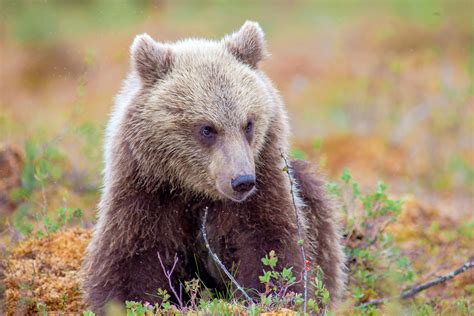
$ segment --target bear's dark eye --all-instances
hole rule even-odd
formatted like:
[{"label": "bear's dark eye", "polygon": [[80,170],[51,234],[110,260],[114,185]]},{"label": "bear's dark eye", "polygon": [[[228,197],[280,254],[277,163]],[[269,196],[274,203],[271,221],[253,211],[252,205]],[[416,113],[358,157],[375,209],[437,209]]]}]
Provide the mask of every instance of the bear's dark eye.
[{"label": "bear's dark eye", "polygon": [[201,129],[201,135],[207,138],[211,137],[215,134],[215,130],[210,126],[203,126]]},{"label": "bear's dark eye", "polygon": [[246,129],[246,133],[248,134],[252,133],[253,129],[253,122],[251,121],[250,120],[247,124]]},{"label": "bear's dark eye", "polygon": [[253,132],[253,125],[254,125],[252,121],[248,121],[247,126],[246,124],[245,131],[246,137],[249,142],[252,140]]},{"label": "bear's dark eye", "polygon": [[217,132],[213,127],[208,125],[205,125],[201,127],[199,131],[201,141],[205,144],[207,145],[211,145],[215,142],[216,138]]}]

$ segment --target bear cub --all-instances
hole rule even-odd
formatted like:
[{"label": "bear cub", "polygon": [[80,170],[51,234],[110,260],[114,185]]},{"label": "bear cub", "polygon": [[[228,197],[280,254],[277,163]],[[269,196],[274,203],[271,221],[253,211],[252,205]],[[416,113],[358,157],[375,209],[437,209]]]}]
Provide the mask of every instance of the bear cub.
[{"label": "bear cub", "polygon": [[[274,249],[279,258],[279,269],[290,265],[298,276],[308,263],[303,262],[298,244],[299,232],[304,242],[306,255],[311,265],[319,265],[324,273],[325,286],[330,292],[331,306],[340,299],[344,283],[344,258],[333,207],[326,195],[324,182],[313,173],[310,165],[301,161],[290,161],[287,174],[285,160],[288,150],[289,123],[282,99],[269,79],[259,68],[259,62],[267,55],[263,31],[256,22],[246,22],[238,31],[219,40],[189,39],[170,44],[157,42],[145,34],[136,37],[131,47],[131,70],[116,100],[106,133],[104,183],[98,210],[98,221],[82,267],[84,300],[94,312],[102,313],[107,302],[129,300],[155,302],[158,287],[172,293],[157,256],[159,252],[164,267],[171,269],[176,255],[178,259],[172,280],[179,289],[179,282],[198,277],[208,286],[222,291],[227,282],[207,251],[200,230],[204,209],[208,210],[206,232],[212,249],[228,269],[238,266],[235,277],[241,286],[264,292],[258,276],[262,274],[261,258]],[[303,292],[302,283],[291,287],[294,292]]]}]

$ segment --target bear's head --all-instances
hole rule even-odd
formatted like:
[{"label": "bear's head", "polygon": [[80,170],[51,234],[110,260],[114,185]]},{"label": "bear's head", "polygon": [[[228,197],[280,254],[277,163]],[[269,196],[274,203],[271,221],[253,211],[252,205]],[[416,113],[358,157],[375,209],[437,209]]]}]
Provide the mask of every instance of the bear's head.
[{"label": "bear's head", "polygon": [[258,23],[246,22],[239,31],[227,36],[220,41],[190,39],[171,44],[157,42],[146,34],[137,36],[131,47],[132,77],[138,81],[138,87],[128,112],[124,133],[129,152],[138,163],[141,175],[165,182],[188,191],[214,199],[228,199],[239,202],[244,200],[256,190],[256,165],[267,140],[269,127],[278,109],[278,96],[267,78],[258,68],[258,64],[266,55],[264,35]]}]

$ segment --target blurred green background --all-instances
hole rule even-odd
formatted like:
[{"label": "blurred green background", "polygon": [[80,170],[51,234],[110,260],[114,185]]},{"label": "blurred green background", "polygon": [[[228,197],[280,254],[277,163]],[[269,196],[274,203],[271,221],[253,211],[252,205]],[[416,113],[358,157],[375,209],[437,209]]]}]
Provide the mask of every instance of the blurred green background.
[{"label": "blurred green background", "polygon": [[[17,1],[1,0],[0,51],[0,143],[19,145],[30,171],[22,173],[23,186],[30,181],[28,193],[14,191],[13,198],[20,200],[39,186],[38,171],[55,184],[47,189],[53,206],[68,203],[81,208],[92,219],[100,185],[102,135],[113,100],[128,69],[128,48],[136,34],[147,32],[159,41],[174,41],[184,37],[204,37],[218,39],[235,30],[247,19],[258,21],[265,31],[271,56],[262,66],[276,83],[286,101],[293,129],[293,156],[316,161],[331,178],[347,166],[361,182],[369,184],[380,178],[389,182],[397,193],[409,193],[435,204],[458,220],[472,215],[474,175],[474,111],[473,106],[474,34],[472,1],[351,1],[112,1]],[[39,167],[35,164],[46,154],[51,165]]]}]

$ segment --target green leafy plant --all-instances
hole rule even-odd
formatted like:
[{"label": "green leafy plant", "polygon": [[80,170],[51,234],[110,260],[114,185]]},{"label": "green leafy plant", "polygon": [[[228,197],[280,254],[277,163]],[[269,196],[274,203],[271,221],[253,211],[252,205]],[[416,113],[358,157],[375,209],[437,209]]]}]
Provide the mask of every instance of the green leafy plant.
[{"label": "green leafy plant", "polygon": [[[386,231],[387,227],[398,219],[402,209],[403,200],[391,198],[387,192],[388,186],[380,181],[374,191],[366,194],[362,192],[359,183],[354,180],[348,169],[344,169],[340,178],[341,183],[332,183],[328,184],[328,190],[341,201],[341,207],[344,215],[345,227],[344,234],[350,272],[349,285],[350,292],[357,305],[372,299],[389,296],[414,283],[415,274],[411,266],[409,258],[403,255],[394,242],[394,237]],[[365,306],[361,308],[368,312],[374,308]]]},{"label": "green leafy plant", "polygon": [[280,271],[276,270],[276,266],[278,262],[278,258],[273,250],[261,260],[264,266],[270,268],[263,271],[263,275],[259,276],[259,281],[265,285],[265,292],[260,294],[260,299],[265,308],[272,309],[286,307],[294,304],[296,295],[291,295],[289,292],[290,287],[302,281],[297,281],[295,276],[293,274],[292,267],[285,267]]},{"label": "green leafy plant", "polygon": [[38,222],[42,223],[43,229],[38,229],[36,235],[40,238],[58,231],[61,227],[78,219],[82,218],[82,210],[78,208],[74,209],[61,207],[58,211],[54,220],[47,214],[41,217],[37,217]]},{"label": "green leafy plant", "polygon": [[61,226],[75,218],[81,217],[82,213],[79,209],[71,209],[67,207],[59,208],[54,220],[49,212],[48,197],[60,181],[63,175],[63,167],[66,160],[65,156],[53,142],[48,142],[44,143],[37,141],[30,140],[25,143],[25,158],[21,176],[21,187],[15,190],[11,193],[12,199],[20,204],[14,218],[15,227],[22,235],[28,236],[36,230],[39,237],[49,234],[58,230]]},{"label": "green leafy plant", "polygon": [[14,200],[28,199],[35,190],[45,189],[45,186],[50,182],[58,181],[61,177],[63,173],[62,166],[65,160],[65,157],[58,148],[52,144],[47,144],[29,140],[24,144],[25,158],[24,165],[22,169],[21,178],[21,187],[11,193]]}]

